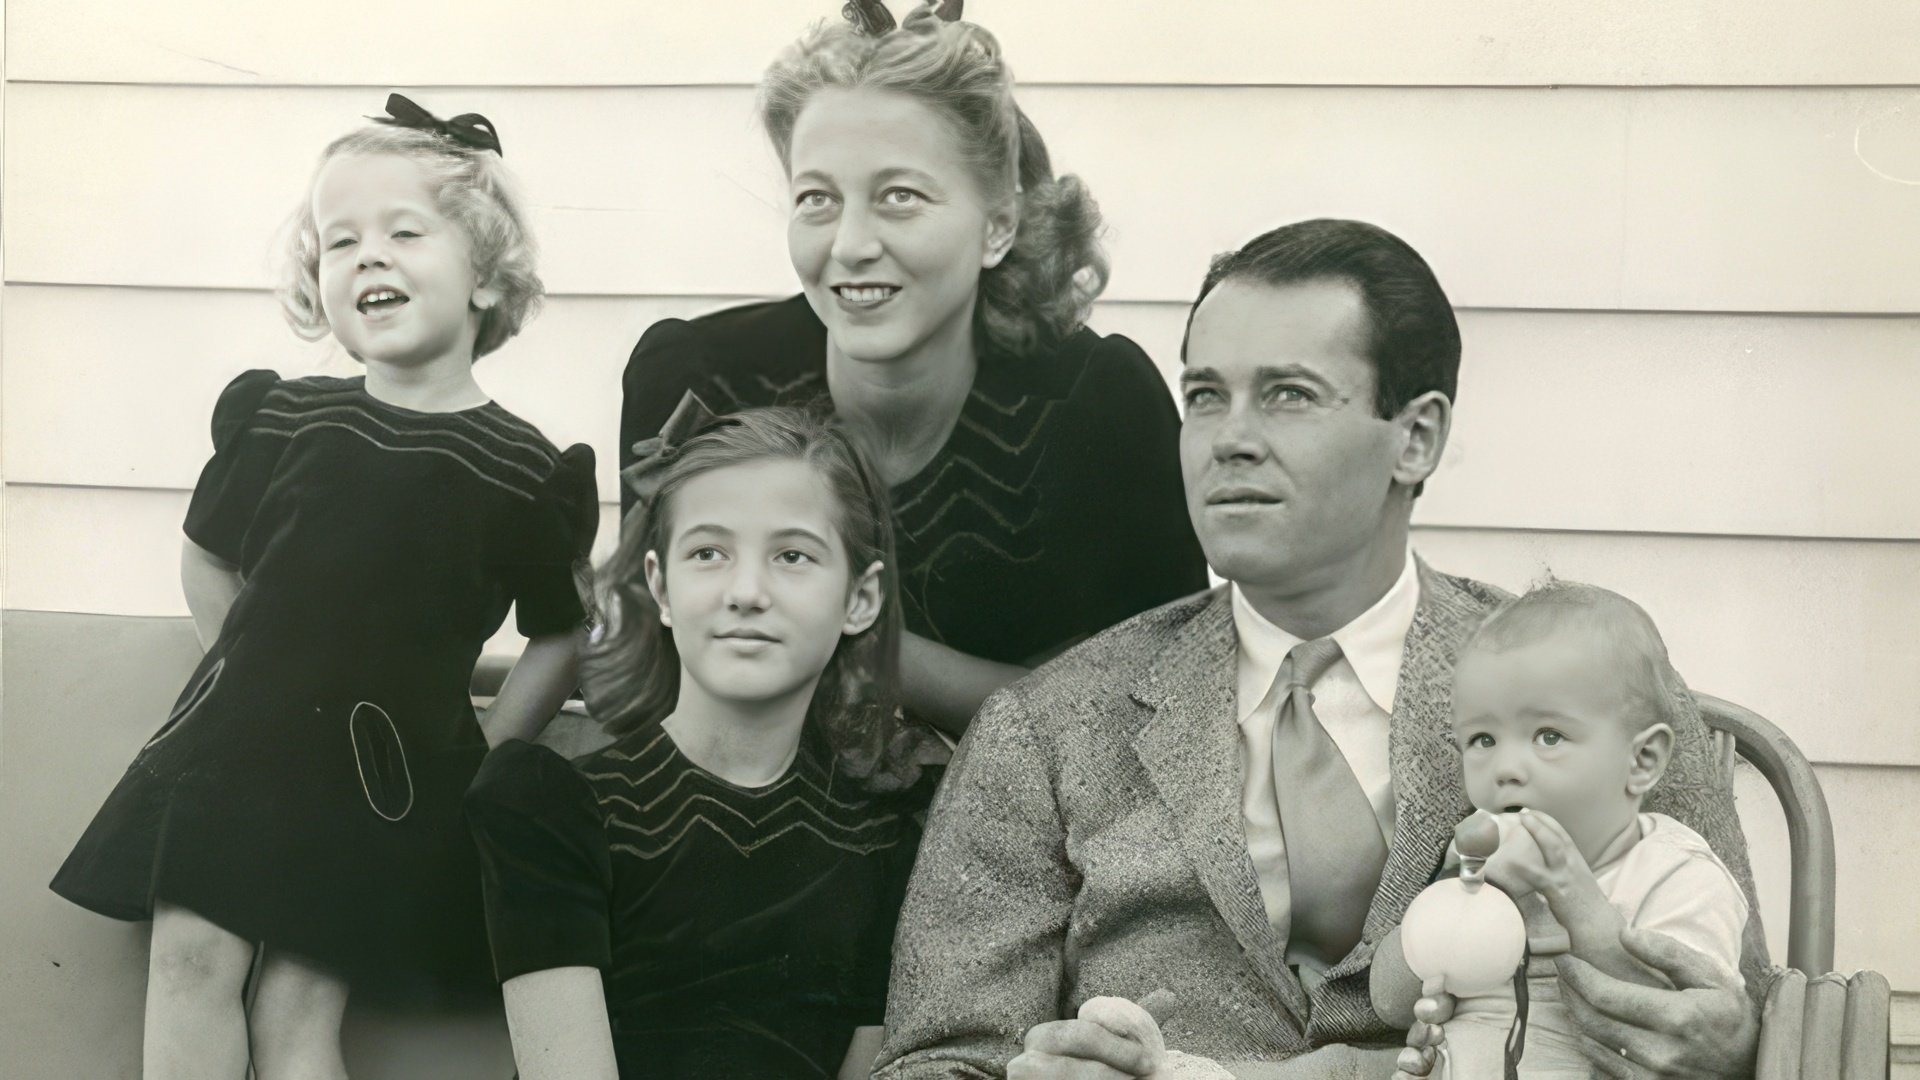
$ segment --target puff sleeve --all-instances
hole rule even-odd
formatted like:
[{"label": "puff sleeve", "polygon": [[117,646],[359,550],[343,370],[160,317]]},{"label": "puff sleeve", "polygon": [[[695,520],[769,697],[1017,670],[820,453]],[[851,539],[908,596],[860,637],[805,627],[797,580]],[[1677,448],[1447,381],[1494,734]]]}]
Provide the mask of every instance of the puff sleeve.
[{"label": "puff sleeve", "polygon": [[252,431],[256,414],[269,392],[281,381],[274,371],[258,369],[244,372],[229,383],[216,402],[211,423],[214,453],[203,468],[193,494],[183,528],[189,539],[211,553],[235,565],[241,564],[245,537],[268,486],[285,440],[270,433]]},{"label": "puff sleeve", "polygon": [[1208,587],[1207,565],[1189,517],[1179,457],[1180,416],[1160,372],[1140,346],[1120,335],[1110,335],[1100,339],[1068,401],[1060,449],[1067,455],[1066,500],[1074,505],[1063,516],[1067,545],[1080,553],[1073,614],[1075,636],[1088,636],[1134,615]]},{"label": "puff sleeve", "polygon": [[465,798],[465,814],[479,854],[484,903],[495,972],[500,982],[535,971],[574,966],[606,967],[610,962],[610,861],[599,807],[585,778],[551,749],[512,739],[490,752]]},{"label": "puff sleeve", "polygon": [[529,638],[572,630],[586,619],[586,610],[575,579],[574,565],[587,558],[597,530],[599,511],[595,478],[595,456],[590,446],[576,444],[563,452],[552,474],[540,488],[522,526],[521,540],[507,571],[519,633]]}]

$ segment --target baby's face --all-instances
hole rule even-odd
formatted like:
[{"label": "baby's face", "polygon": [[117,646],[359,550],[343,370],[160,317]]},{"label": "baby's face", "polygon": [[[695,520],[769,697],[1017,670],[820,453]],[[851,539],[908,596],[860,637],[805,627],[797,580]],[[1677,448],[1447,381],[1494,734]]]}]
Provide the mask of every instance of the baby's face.
[{"label": "baby's face", "polygon": [[1589,862],[1631,821],[1640,801],[1629,789],[1637,730],[1620,677],[1608,669],[1606,649],[1589,634],[1570,630],[1506,649],[1470,648],[1457,660],[1454,684],[1454,730],[1462,755],[1467,792],[1475,807],[1498,814],[1526,807],[1549,814],[1567,829]]}]

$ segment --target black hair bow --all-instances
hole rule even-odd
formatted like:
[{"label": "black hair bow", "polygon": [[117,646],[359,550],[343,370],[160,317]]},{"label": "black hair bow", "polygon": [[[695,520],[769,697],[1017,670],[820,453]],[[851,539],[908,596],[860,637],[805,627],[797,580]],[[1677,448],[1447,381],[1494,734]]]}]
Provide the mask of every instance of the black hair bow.
[{"label": "black hair bow", "polygon": [[716,417],[693,391],[687,390],[656,436],[635,443],[632,449],[637,459],[621,471],[621,479],[642,503],[651,503],[659,488],[662,472],[677,458],[680,447],[691,438],[734,421],[730,416]]},{"label": "black hair bow", "polygon": [[[878,36],[896,29],[897,24],[882,0],[849,0],[843,5],[842,15],[854,28],[857,33],[867,36]],[[938,18],[946,22],[954,22],[961,19],[964,0],[939,0],[933,5]]]},{"label": "black hair bow", "polygon": [[442,121],[403,95],[392,92],[386,102],[387,117],[369,117],[379,123],[434,132],[472,149],[493,152],[504,157],[499,138],[491,121],[478,113],[466,113]]}]

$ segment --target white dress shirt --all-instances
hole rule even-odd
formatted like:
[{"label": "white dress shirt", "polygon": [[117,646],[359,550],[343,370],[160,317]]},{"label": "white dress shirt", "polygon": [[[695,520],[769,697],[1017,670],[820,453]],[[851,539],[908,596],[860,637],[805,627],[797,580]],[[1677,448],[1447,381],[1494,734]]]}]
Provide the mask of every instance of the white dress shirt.
[{"label": "white dress shirt", "polygon": [[[1312,688],[1315,713],[1344,757],[1373,807],[1384,838],[1390,846],[1394,830],[1394,804],[1388,748],[1390,721],[1405,643],[1420,596],[1415,563],[1409,552],[1401,575],[1380,601],[1331,635],[1343,653]],[[1238,639],[1237,686],[1245,836],[1269,919],[1283,938],[1288,937],[1291,910],[1285,848],[1275,796],[1271,749],[1275,710],[1258,710],[1288,652],[1302,641],[1264,618],[1234,585],[1231,589],[1233,618]]]}]

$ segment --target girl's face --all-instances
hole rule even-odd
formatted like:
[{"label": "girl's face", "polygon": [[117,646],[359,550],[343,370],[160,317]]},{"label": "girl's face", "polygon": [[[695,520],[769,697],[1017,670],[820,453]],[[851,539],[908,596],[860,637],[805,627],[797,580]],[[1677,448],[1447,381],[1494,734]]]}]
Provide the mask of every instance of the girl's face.
[{"label": "girl's face", "polygon": [[789,254],[811,305],[826,326],[831,341],[845,355],[857,361],[888,362],[916,352],[935,341],[952,341],[969,333],[981,270],[998,264],[1013,240],[1017,212],[1012,201],[990,207],[965,163],[961,146],[946,119],[914,98],[890,91],[834,88],[818,92],[799,114],[789,147],[790,207]]},{"label": "girl's face", "polygon": [[332,332],[352,356],[364,362],[412,367],[453,355],[470,362],[481,308],[498,298],[476,282],[465,230],[441,213],[433,185],[420,165],[406,157],[389,154],[339,154],[326,161],[316,179],[310,202],[320,244],[318,279],[323,311]]},{"label": "girl's face", "polygon": [[881,608],[880,564],[851,568],[834,519],[837,498],[813,466],[801,461],[770,459],[711,470],[687,481],[671,495],[671,534],[662,550],[647,553],[645,564],[648,583],[660,607],[662,622],[672,629],[684,673],[713,698],[750,707],[808,700],[842,636],[862,632],[874,622]]}]

